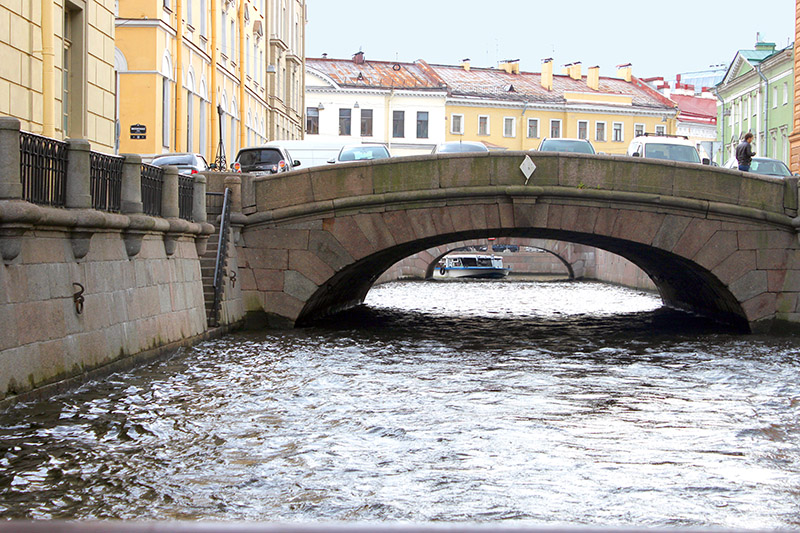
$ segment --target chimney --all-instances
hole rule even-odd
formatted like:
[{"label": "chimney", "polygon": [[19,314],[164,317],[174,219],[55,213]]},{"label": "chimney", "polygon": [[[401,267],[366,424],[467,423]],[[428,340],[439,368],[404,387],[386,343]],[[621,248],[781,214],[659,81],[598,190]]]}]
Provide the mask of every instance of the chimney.
[{"label": "chimney", "polygon": [[499,68],[509,74],[519,74],[519,59],[510,59],[512,60],[507,60],[500,63]]},{"label": "chimney", "polygon": [[547,90],[551,91],[553,87],[553,67],[552,58],[542,59],[541,86]]},{"label": "chimney", "polygon": [[594,67],[589,67],[587,77],[587,84],[589,88],[595,90],[599,90],[599,66],[592,66]]},{"label": "chimney", "polygon": [[629,62],[628,64],[620,65],[617,66],[617,76],[623,79],[627,82],[631,82],[632,78],[632,66]]},{"label": "chimney", "polygon": [[471,65],[470,61],[471,62],[470,58],[464,58],[466,59],[462,59],[461,65],[464,70],[468,72],[470,71]]},{"label": "chimney", "polygon": [[353,62],[360,65],[365,63],[365,59],[364,52],[360,51],[353,55]]},{"label": "chimney", "polygon": [[569,76],[573,79],[577,80],[581,80],[582,76],[582,71],[581,62],[573,62],[569,67]]}]

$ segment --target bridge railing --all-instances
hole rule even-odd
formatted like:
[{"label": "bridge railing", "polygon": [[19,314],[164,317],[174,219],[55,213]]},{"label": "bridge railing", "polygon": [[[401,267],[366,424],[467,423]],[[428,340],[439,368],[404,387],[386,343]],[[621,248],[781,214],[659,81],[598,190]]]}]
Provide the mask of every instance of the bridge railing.
[{"label": "bridge railing", "polygon": [[[166,199],[177,198],[178,218],[191,221],[198,218],[195,214],[195,176],[177,175],[175,194],[164,195],[165,173],[177,173],[176,167],[170,170],[141,163],[141,156],[133,154],[118,156],[92,151],[88,142],[79,138],[62,141],[19,130],[19,120],[8,117],[0,117],[0,167],[3,171],[0,181],[0,199],[21,199],[37,205],[62,208],[90,208],[107,212],[132,214],[139,213],[162,217],[162,202]],[[125,168],[129,164],[138,168],[138,175],[126,174]]]}]

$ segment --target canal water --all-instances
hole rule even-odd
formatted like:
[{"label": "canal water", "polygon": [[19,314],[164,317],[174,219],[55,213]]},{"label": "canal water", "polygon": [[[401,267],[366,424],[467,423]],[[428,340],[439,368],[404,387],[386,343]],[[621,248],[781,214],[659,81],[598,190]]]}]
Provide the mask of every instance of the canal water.
[{"label": "canal water", "polygon": [[309,329],[233,334],[183,350],[166,360],[98,381],[51,400],[19,405],[0,415],[0,515],[4,518],[264,521],[290,523],[352,522],[694,527],[800,528],[800,344],[797,338],[731,335],[700,319],[663,309],[654,295],[595,283],[499,281],[397,282],[373,288],[365,305]]}]

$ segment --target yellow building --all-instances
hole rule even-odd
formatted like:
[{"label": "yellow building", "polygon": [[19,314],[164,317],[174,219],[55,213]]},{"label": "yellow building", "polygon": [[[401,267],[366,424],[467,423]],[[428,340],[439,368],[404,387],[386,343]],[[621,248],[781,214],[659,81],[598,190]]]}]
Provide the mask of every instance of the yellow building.
[{"label": "yellow building", "polygon": [[305,0],[127,0],[120,3],[116,21],[116,67],[119,87],[117,101],[119,124],[118,150],[122,153],[138,153],[149,156],[170,152],[199,152],[210,162],[224,158],[229,165],[239,148],[277,139],[293,139],[302,137],[302,78],[295,75],[295,63],[303,71],[303,52],[305,37]]},{"label": "yellow building", "polygon": [[23,130],[57,139],[82,138],[90,141],[94,150],[109,152],[114,149],[114,94],[115,88],[114,65],[114,2],[110,0],[27,0],[0,3],[0,114],[19,118]]},{"label": "yellow building", "polygon": [[550,137],[589,139],[597,151],[610,154],[624,154],[632,138],[645,132],[675,134],[677,105],[631,75],[630,64],[619,67],[616,78],[600,77],[598,67],[589,68],[586,75],[582,74],[580,62],[566,65],[561,74],[554,74],[552,60],[544,60],[541,73],[520,72],[517,60],[501,63],[500,68],[473,68],[467,60],[460,66],[431,65],[432,70],[448,85],[448,96],[446,105],[447,125],[447,140],[463,140],[480,141],[495,149],[528,150],[538,148],[542,139]]}]

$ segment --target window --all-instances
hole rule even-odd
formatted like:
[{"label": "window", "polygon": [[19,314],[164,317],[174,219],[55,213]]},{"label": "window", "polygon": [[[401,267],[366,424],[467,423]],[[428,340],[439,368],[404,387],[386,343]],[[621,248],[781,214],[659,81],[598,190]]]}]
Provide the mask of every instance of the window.
[{"label": "window", "polygon": [[557,119],[550,120],[550,138],[561,138],[561,120]]},{"label": "window", "polygon": [[606,122],[596,122],[595,130],[595,140],[599,142],[606,142]]},{"label": "window", "polygon": [[429,116],[428,112],[417,112],[417,138],[428,138],[428,128]]},{"label": "window", "polygon": [[170,94],[169,79],[165,77],[162,80],[162,146],[168,148],[170,145],[170,115],[171,117],[170,108]]},{"label": "window", "polygon": [[788,103],[789,93],[788,82],[784,82],[783,85],[783,105],[787,105]]},{"label": "window", "polygon": [[222,55],[227,56],[227,33],[226,26],[227,28],[226,14],[222,12],[221,19],[221,49],[220,51]]},{"label": "window", "polygon": [[655,128],[655,133],[658,135],[665,135],[666,133],[666,126],[664,125],[656,125]]},{"label": "window", "polygon": [[588,135],[589,121],[578,121],[578,139],[584,139],[588,140],[589,136]]},{"label": "window", "polygon": [[450,133],[455,134],[464,134],[463,123],[463,114],[452,114],[451,117],[451,128]]},{"label": "window", "polygon": [[351,118],[352,110],[348,108],[340,108],[339,111],[339,135],[343,136],[347,136],[351,135]]},{"label": "window", "polygon": [[527,138],[539,138],[539,123],[538,119],[529,118],[527,124]]},{"label": "window", "polygon": [[187,90],[187,136],[186,140],[187,144],[186,151],[189,152],[193,152],[194,130],[194,114],[192,92]]},{"label": "window", "polygon": [[63,19],[63,52],[62,75],[62,129],[64,136],[77,138],[85,136],[85,104],[84,89],[86,62],[86,55],[84,47],[84,33],[85,15],[84,10],[68,1],[65,1]]},{"label": "window", "polygon": [[503,133],[504,137],[516,137],[515,126],[515,117],[504,117],[504,124]]},{"label": "window", "polygon": [[634,124],[634,137],[636,137],[644,135],[645,131],[645,125],[640,123],[636,123],[638,124]]},{"label": "window", "polygon": [[206,0],[200,0],[200,34],[205,36],[207,32],[206,27]]},{"label": "window", "polygon": [[612,142],[623,142],[624,138],[623,128],[623,124],[618,122],[614,122],[612,128]]},{"label": "window", "polygon": [[778,88],[777,86],[773,86],[772,97],[772,108],[777,108],[778,104],[778,96],[779,98],[778,92]]},{"label": "window", "polygon": [[361,109],[361,127],[360,132],[361,136],[365,136],[368,137],[373,135],[373,109]]},{"label": "window", "polygon": [[319,109],[316,107],[308,107],[306,110],[306,134],[314,135],[319,134]]},{"label": "window", "polygon": [[482,135],[484,136],[489,135],[489,117],[484,115],[478,117],[478,135]]},{"label": "window", "polygon": [[392,136],[396,138],[404,138],[404,111],[393,111],[393,132]]}]

